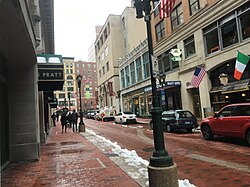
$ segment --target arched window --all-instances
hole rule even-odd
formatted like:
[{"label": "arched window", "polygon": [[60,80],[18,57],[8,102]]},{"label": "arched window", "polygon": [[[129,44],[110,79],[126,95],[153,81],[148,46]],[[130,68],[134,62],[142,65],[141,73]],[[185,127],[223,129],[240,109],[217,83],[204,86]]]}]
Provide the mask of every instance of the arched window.
[{"label": "arched window", "polygon": [[67,76],[68,81],[69,80],[73,80],[73,78],[70,74],[69,76]]}]

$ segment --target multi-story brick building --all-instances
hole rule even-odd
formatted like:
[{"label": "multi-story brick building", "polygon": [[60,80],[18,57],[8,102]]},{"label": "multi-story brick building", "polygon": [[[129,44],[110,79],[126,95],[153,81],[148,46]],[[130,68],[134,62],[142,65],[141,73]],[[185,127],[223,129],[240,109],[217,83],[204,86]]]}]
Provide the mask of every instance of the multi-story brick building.
[{"label": "multi-story brick building", "polygon": [[[76,62],[75,63],[75,67],[76,71],[75,72],[75,76],[79,75],[79,73],[82,77],[82,80],[81,85],[82,91],[81,89],[82,96],[81,100],[82,102],[83,111],[85,111],[89,109],[94,109],[99,108],[98,102],[97,91],[97,76],[96,63],[94,62],[88,62],[78,61]],[[79,109],[80,103],[79,98],[77,105]]]}]

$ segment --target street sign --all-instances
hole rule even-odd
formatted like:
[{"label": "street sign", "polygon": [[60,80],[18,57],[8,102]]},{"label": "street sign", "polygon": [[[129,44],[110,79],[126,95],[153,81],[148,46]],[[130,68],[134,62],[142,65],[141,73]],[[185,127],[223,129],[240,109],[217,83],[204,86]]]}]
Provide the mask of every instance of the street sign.
[{"label": "street sign", "polygon": [[174,61],[181,61],[181,57],[182,53],[181,49],[172,49],[171,48],[170,53],[172,56],[171,60]]}]

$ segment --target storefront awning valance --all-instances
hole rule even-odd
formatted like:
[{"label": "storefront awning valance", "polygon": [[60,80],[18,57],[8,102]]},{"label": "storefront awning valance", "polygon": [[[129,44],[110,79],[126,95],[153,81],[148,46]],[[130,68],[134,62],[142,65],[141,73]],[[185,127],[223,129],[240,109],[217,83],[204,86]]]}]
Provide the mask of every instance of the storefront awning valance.
[{"label": "storefront awning valance", "polygon": [[223,87],[224,86],[214,86],[216,87],[212,87],[210,91],[210,93],[221,92]]},{"label": "storefront awning valance", "polygon": [[228,85],[223,86],[222,90],[222,94],[231,93],[236,92],[249,90],[249,81],[250,79],[246,79],[246,80],[237,81],[226,84]]},{"label": "storefront awning valance", "polygon": [[249,83],[250,79],[244,79],[246,80],[242,80],[229,83],[226,85],[217,86],[213,87],[210,91],[210,93],[221,92],[223,94],[231,93],[236,92],[244,91],[249,90]]}]

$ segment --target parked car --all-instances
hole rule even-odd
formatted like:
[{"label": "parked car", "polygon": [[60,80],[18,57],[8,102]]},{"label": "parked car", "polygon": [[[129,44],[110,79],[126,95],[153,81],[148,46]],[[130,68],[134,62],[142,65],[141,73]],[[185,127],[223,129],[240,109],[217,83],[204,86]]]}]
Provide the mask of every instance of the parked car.
[{"label": "parked car", "polygon": [[201,129],[204,139],[208,140],[212,140],[215,134],[216,135],[231,137],[234,137],[244,139],[248,142],[249,146],[250,144],[250,103],[239,103],[237,104],[232,104],[228,105],[223,108],[218,112],[215,112],[214,115],[204,119],[201,123]]},{"label": "parked car", "polygon": [[[168,132],[179,129],[184,129],[188,131],[188,132],[192,132],[192,130],[197,128],[198,127],[198,123],[196,118],[190,111],[186,110],[170,110],[168,111],[163,111],[162,114],[162,123],[164,130],[166,130]],[[151,119],[150,124],[150,125],[153,130],[153,122]]]},{"label": "parked car", "polygon": [[97,111],[98,112],[100,111],[98,110],[89,110],[86,116],[88,119],[94,119],[94,117]]},{"label": "parked car", "polygon": [[135,114],[132,112],[122,112],[118,113],[117,115],[115,115],[114,119],[115,123],[122,123],[120,124],[127,123],[137,123],[137,119]]}]

